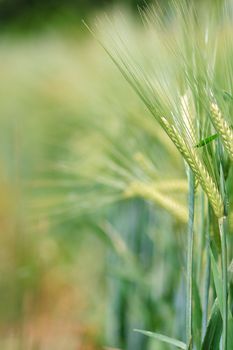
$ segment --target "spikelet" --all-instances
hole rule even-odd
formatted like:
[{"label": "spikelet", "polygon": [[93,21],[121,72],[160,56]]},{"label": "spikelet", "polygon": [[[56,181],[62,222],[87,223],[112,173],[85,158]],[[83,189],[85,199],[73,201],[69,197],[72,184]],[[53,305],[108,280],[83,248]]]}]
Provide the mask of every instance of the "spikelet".
[{"label": "spikelet", "polygon": [[214,126],[216,130],[222,139],[223,144],[231,160],[233,160],[233,132],[232,130],[226,121],[223,117],[221,112],[217,104],[212,102],[211,107],[211,118]]},{"label": "spikelet", "polygon": [[164,118],[162,118],[161,121],[164,128],[168,135],[174,143],[181,154],[186,161],[187,162],[197,178],[206,194],[208,197],[214,211],[215,215],[220,219],[223,215],[223,202],[220,194],[217,187],[205,166],[199,157],[195,149],[188,148],[184,141],[175,128],[175,127],[170,125],[168,121]]}]

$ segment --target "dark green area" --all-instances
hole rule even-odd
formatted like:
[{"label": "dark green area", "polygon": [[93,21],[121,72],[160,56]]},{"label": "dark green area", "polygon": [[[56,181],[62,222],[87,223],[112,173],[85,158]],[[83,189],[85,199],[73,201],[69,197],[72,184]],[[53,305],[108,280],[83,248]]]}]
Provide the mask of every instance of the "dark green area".
[{"label": "dark green area", "polygon": [[88,16],[89,14],[98,10],[106,9],[117,4],[127,6],[137,10],[138,6],[142,7],[151,2],[150,0],[145,1],[143,0],[0,0],[0,28],[28,29],[40,27],[46,25],[68,24],[74,21],[77,23],[77,19],[79,19]]},{"label": "dark green area", "polygon": [[[117,5],[121,6],[128,7],[135,12],[138,12],[138,7],[143,8],[151,4],[168,9],[171,2],[171,0],[0,0],[0,29],[4,30],[25,31],[33,29],[39,29],[42,27],[72,27],[77,26],[78,23],[81,23],[81,19],[88,18],[91,14],[101,10],[107,10],[112,7]],[[205,2],[217,5],[222,3],[223,0],[196,0],[194,3],[196,7]],[[192,1],[188,1],[188,5],[192,5]]]}]

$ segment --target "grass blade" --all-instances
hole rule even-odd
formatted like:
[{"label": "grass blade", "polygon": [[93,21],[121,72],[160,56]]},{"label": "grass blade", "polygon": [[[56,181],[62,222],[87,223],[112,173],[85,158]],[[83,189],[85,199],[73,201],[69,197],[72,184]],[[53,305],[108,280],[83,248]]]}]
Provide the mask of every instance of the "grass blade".
[{"label": "grass blade", "polygon": [[136,329],[133,331],[140,333],[144,335],[166,343],[174,346],[180,349],[186,350],[187,347],[185,343],[176,339],[172,338],[166,336],[161,334],[148,331],[140,330]]},{"label": "grass blade", "polygon": [[[210,142],[214,140],[219,137],[219,134],[217,133],[214,134],[209,136],[205,138],[200,141],[199,142],[199,143],[194,146],[197,148],[198,148],[202,147],[206,145]],[[230,125],[230,128],[233,129],[233,125]]]},{"label": "grass blade", "polygon": [[220,310],[219,305],[217,300],[215,300],[213,307],[212,307],[210,319],[209,319],[206,332],[203,341],[202,345],[201,350],[218,350],[222,332],[222,319]]},{"label": "grass blade", "polygon": [[193,302],[192,300],[193,308],[193,340],[198,350],[199,349],[201,348],[201,338],[202,318],[202,310],[201,303],[198,286],[196,281],[194,277],[193,279]]},{"label": "grass blade", "polygon": [[228,350],[229,350],[233,349],[233,319],[231,316],[230,319],[228,321]]},{"label": "grass blade", "polygon": [[202,147],[206,145],[210,142],[216,139],[216,137],[217,139],[219,135],[216,133],[204,139],[202,139],[199,143],[194,146],[197,148],[198,148]]},{"label": "grass blade", "polygon": [[222,285],[222,281],[220,273],[218,268],[217,261],[216,261],[213,253],[211,249],[210,251],[211,263],[211,268],[213,275],[214,283],[217,295],[218,302],[221,313],[222,315],[223,311],[223,298]]}]

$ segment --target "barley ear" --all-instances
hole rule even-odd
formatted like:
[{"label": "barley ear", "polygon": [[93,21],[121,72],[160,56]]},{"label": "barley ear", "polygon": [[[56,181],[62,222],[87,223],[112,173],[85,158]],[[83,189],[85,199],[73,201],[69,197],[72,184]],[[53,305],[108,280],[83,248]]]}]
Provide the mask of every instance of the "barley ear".
[{"label": "barley ear", "polygon": [[209,173],[201,159],[200,159],[196,149],[188,147],[174,126],[169,124],[169,122],[164,118],[162,118],[161,121],[164,128],[166,132],[173,142],[194,173],[202,187],[208,198],[214,211],[215,215],[220,219],[223,215],[223,203],[222,198],[218,189],[213,179]]},{"label": "barley ear", "polygon": [[220,136],[222,140],[224,146],[231,160],[233,160],[233,132],[229,125],[223,117],[221,112],[217,104],[212,102],[211,107],[211,119],[216,130]]},{"label": "barley ear", "polygon": [[188,213],[186,207],[169,196],[166,195],[159,191],[152,185],[148,184],[138,181],[133,181],[133,182],[129,184],[128,188],[126,188],[125,193],[124,192],[125,197],[133,197],[138,196],[145,199],[149,200],[153,202],[166,210],[174,216],[181,222],[185,223],[186,224],[188,220]]}]

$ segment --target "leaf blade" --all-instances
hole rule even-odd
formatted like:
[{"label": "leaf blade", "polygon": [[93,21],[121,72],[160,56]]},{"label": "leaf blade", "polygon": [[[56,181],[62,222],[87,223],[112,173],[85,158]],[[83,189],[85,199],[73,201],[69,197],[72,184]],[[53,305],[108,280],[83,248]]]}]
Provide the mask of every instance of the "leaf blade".
[{"label": "leaf blade", "polygon": [[202,344],[201,350],[217,350],[219,349],[219,345],[222,332],[222,320],[221,313],[219,307],[218,300],[216,299],[212,308],[210,318],[208,322],[207,328]]},{"label": "leaf blade", "polygon": [[136,329],[134,329],[134,331],[140,333],[144,335],[155,339],[166,343],[174,346],[180,349],[186,350],[187,349],[187,345],[183,342],[174,338],[169,337],[161,334],[159,333],[155,333],[153,332]]}]

